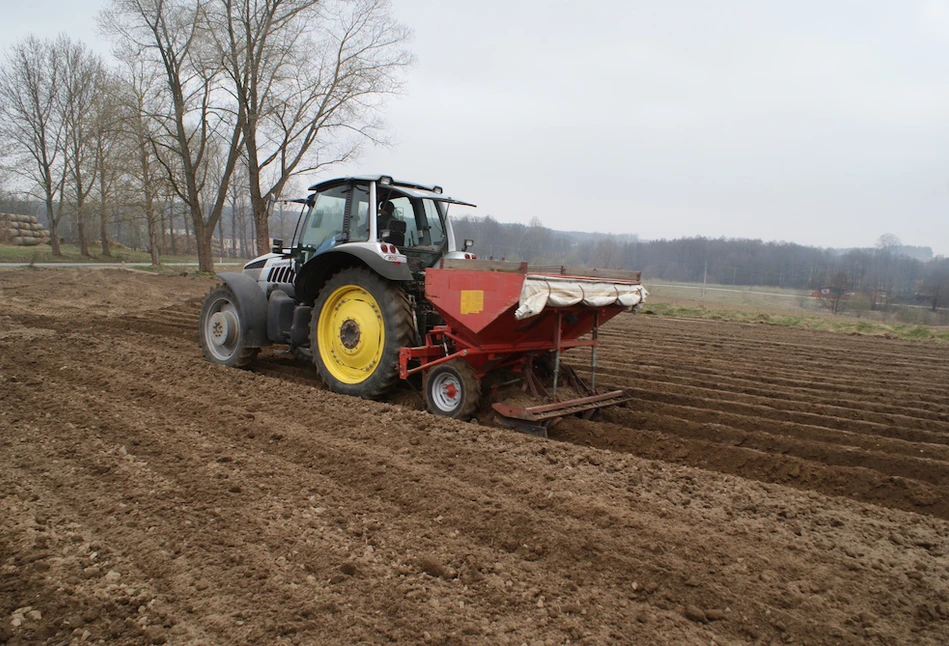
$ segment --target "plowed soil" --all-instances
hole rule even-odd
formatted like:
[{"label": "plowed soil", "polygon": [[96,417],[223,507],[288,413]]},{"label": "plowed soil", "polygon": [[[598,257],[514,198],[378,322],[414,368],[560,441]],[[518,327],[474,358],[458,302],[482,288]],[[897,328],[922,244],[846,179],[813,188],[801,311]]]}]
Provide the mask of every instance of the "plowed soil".
[{"label": "plowed soil", "polygon": [[[0,271],[0,643],[245,644],[946,644],[949,627],[949,348],[943,345],[805,331],[761,325],[621,315],[601,331],[597,385],[629,389],[636,397],[628,407],[604,411],[599,421],[565,420],[544,440],[489,425],[440,419],[421,411],[412,390],[397,391],[388,402],[367,402],[328,393],[311,368],[266,349],[250,371],[213,366],[202,357],[196,331],[200,305],[213,279],[107,270]],[[580,352],[567,358],[578,368],[587,358]]]}]

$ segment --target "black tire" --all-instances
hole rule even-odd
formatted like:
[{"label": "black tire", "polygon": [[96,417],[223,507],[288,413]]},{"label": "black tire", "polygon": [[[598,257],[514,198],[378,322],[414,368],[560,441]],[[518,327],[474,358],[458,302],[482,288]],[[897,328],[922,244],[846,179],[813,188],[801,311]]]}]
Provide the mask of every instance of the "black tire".
[{"label": "black tire", "polygon": [[206,358],[213,363],[232,367],[243,368],[252,364],[259,353],[259,347],[245,347],[243,331],[243,315],[233,291],[227,285],[221,285],[210,291],[202,307],[199,326],[200,343]]},{"label": "black tire", "polygon": [[338,393],[372,399],[380,397],[393,387],[398,380],[399,348],[411,346],[414,337],[413,312],[407,296],[401,287],[366,268],[355,267],[340,270],[323,286],[315,303],[310,330],[310,346],[317,371],[329,390]]},{"label": "black tire", "polygon": [[424,386],[425,400],[428,408],[433,414],[459,419],[468,419],[477,409],[481,400],[481,382],[472,366],[462,359],[456,359],[437,366],[426,373]]}]

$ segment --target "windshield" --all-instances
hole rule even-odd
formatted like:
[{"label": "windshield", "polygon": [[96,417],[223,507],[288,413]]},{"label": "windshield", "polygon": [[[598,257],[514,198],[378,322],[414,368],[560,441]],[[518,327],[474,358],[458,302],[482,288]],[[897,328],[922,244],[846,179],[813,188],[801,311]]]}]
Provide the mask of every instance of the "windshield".
[{"label": "windshield", "polygon": [[[364,241],[368,239],[368,192],[362,187],[351,188],[347,185],[342,185],[317,194],[300,238],[300,243],[304,246],[311,247],[321,252],[343,241]],[[357,207],[355,216],[351,220],[347,236],[343,236],[347,200],[351,191]]]}]

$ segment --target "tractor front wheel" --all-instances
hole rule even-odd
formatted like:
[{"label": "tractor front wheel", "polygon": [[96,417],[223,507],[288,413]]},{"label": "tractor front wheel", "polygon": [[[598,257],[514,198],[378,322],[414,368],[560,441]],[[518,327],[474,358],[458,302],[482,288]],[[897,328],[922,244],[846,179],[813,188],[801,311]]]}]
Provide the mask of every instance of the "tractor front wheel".
[{"label": "tractor front wheel", "polygon": [[464,360],[456,359],[432,368],[426,375],[424,388],[426,403],[430,411],[438,415],[455,418],[466,419],[476,411],[481,399],[481,383],[474,369]]},{"label": "tractor front wheel", "polygon": [[414,337],[412,309],[405,293],[398,285],[365,268],[348,268],[337,273],[322,287],[314,307],[310,335],[313,362],[325,384],[333,392],[366,398],[378,398],[398,381],[399,351],[401,347],[410,346]]},{"label": "tractor front wheel", "polygon": [[227,285],[220,285],[208,294],[202,308],[199,325],[200,343],[206,357],[211,362],[232,367],[245,367],[250,365],[258,355],[259,348],[245,346],[244,342],[242,314],[233,291]]}]

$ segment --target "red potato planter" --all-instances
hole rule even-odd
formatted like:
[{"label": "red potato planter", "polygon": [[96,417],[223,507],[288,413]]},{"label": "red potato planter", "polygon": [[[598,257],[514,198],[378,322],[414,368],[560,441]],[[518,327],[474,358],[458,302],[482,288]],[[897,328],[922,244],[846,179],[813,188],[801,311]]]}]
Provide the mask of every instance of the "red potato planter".
[{"label": "red potato planter", "polygon": [[[621,391],[602,393],[595,390],[595,353],[599,326],[618,314],[642,303],[646,292],[639,283],[638,273],[624,272],[587,272],[595,275],[579,276],[585,270],[556,267],[531,270],[526,263],[508,263],[446,260],[426,272],[425,296],[446,323],[430,329],[424,345],[400,351],[400,375],[403,379],[419,371],[426,372],[461,361],[469,366],[471,374],[480,379],[494,370],[512,368],[522,373],[528,387],[536,397],[550,401],[534,407],[518,408],[499,403],[492,406],[502,420],[524,430],[541,433],[550,422],[563,415],[584,412],[627,401],[629,397]],[[464,379],[427,380],[425,392],[429,408],[438,414],[448,414],[455,408],[442,405],[462,396],[454,394],[473,382],[470,376]],[[591,347],[592,384],[583,384],[573,371],[559,364],[560,352],[575,347]],[[549,356],[553,361],[553,390],[549,395],[532,369],[536,362]],[[560,400],[555,393],[562,369],[575,388],[587,395],[578,399]],[[446,397],[445,386],[453,397]],[[592,338],[580,339],[591,332]]]}]

